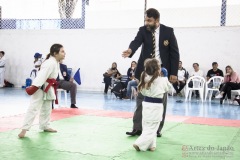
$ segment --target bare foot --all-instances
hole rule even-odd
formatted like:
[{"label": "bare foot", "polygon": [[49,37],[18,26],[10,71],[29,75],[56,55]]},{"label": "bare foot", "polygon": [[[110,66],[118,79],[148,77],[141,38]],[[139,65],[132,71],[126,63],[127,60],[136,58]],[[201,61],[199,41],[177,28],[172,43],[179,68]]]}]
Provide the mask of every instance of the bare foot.
[{"label": "bare foot", "polygon": [[49,129],[45,129],[44,132],[56,132],[58,131],[51,128],[47,128]]},{"label": "bare foot", "polygon": [[133,144],[133,147],[138,151],[140,151],[140,148],[135,144]]},{"label": "bare foot", "polygon": [[156,148],[154,147],[148,149],[153,152],[153,150],[154,152]]},{"label": "bare foot", "polygon": [[18,135],[19,138],[24,138],[27,131],[26,129],[22,129],[22,130]]}]

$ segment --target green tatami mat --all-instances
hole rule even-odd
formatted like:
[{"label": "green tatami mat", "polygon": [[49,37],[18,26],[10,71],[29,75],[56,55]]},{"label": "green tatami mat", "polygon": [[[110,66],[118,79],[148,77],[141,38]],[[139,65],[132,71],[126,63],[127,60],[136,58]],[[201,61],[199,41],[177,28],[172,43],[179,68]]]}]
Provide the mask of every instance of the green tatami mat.
[{"label": "green tatami mat", "polygon": [[232,160],[240,160],[240,129],[232,127],[221,127],[202,125],[178,123],[174,122],[166,122],[163,131],[163,137],[157,139],[157,148],[155,152],[145,151],[147,152],[137,152],[132,146],[137,137],[130,137],[125,134],[126,131],[130,131],[132,126],[132,119],[114,118],[94,116],[87,116],[83,115],[51,122],[51,127],[58,130],[58,133],[45,133],[38,130],[38,126],[33,126],[24,139],[17,138],[17,135],[21,130],[14,130],[0,133],[0,159],[3,160],[181,160],[210,159],[217,160],[221,159]]}]

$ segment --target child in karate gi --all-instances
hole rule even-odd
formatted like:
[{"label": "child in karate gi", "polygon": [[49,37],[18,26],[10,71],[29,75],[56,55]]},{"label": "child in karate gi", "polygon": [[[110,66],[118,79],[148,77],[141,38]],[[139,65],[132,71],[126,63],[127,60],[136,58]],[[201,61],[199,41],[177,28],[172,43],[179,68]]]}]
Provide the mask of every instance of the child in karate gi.
[{"label": "child in karate gi", "polygon": [[34,66],[30,74],[30,76],[32,79],[33,80],[36,76],[39,69],[42,63],[42,54],[38,53],[35,53],[34,58]]},{"label": "child in karate gi", "polygon": [[167,77],[162,77],[161,74],[161,68],[158,60],[154,59],[146,59],[144,64],[145,70],[142,72],[139,85],[138,86],[138,91],[144,96],[144,100],[142,103],[143,107],[142,114],[142,128],[143,128],[141,136],[137,139],[133,145],[134,148],[138,151],[144,151],[148,150],[153,151],[156,149],[156,134],[159,126],[162,119],[163,111],[163,106],[162,99],[164,95],[164,93],[168,92],[171,88],[171,84],[169,82]]},{"label": "child in karate gi", "polygon": [[0,88],[4,87],[5,83],[4,85],[4,78],[5,70],[5,66],[6,60],[4,54],[5,56],[5,52],[4,51],[0,51]]},{"label": "child in karate gi", "polygon": [[46,59],[42,64],[36,78],[34,79],[32,84],[30,87],[26,88],[26,92],[30,95],[31,95],[30,105],[25,116],[24,122],[22,127],[22,131],[18,134],[19,138],[21,138],[25,137],[26,132],[29,130],[39,110],[40,110],[39,121],[39,127],[40,129],[45,131],[46,132],[57,132],[57,131],[49,127],[50,118],[52,109],[52,101],[56,99],[56,95],[57,83],[56,79],[58,75],[59,69],[59,61],[64,59],[65,57],[65,52],[63,46],[60,44],[55,44],[50,47],[50,52],[46,58]]}]

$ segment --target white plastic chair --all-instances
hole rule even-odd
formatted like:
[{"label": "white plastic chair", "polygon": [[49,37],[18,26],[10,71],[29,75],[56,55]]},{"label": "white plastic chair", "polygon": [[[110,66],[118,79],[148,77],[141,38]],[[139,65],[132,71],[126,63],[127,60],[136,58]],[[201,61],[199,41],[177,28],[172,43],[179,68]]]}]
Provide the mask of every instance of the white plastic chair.
[{"label": "white plastic chair", "polygon": [[[220,85],[223,83],[224,77],[219,76],[215,76],[211,78],[206,82],[205,87],[205,102],[206,100],[209,92],[209,101],[211,101],[211,99],[213,91],[217,91],[219,92]],[[213,87],[211,88],[208,87],[208,84],[211,83],[213,84]]]},{"label": "white plastic chair", "polygon": [[58,100],[58,104],[59,102],[58,107],[59,107],[63,106],[61,104],[61,93],[63,92],[64,93],[64,97],[65,107],[67,106],[67,91],[63,89],[59,88],[57,90]]},{"label": "white plastic chair", "polygon": [[173,93],[177,93],[176,92],[171,82],[171,88],[168,93],[172,96],[175,94]]},{"label": "white plastic chair", "polygon": [[[196,90],[200,91],[199,92],[200,97],[203,103],[204,99],[204,91],[205,79],[203,77],[199,76],[193,76],[189,78],[186,83],[185,101],[187,101],[189,95],[189,101],[191,101],[192,93],[192,91]],[[189,84],[192,80],[193,85],[192,89],[191,87],[190,89]]]},{"label": "white plastic chair", "polygon": [[236,90],[231,90],[231,99],[233,100],[234,99],[236,95],[240,95],[240,89]]}]

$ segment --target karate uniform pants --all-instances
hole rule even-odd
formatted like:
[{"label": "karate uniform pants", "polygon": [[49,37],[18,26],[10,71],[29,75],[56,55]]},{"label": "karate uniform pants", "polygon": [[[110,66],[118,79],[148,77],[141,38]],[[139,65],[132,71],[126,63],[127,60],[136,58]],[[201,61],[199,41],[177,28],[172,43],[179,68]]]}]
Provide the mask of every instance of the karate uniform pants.
[{"label": "karate uniform pants", "polygon": [[25,117],[22,129],[24,129],[29,130],[31,127],[33,123],[35,118],[39,111],[40,111],[39,116],[39,128],[42,130],[48,129],[49,127],[50,118],[52,109],[52,100],[43,100],[43,97],[44,93],[42,89],[38,89],[33,95],[31,95],[30,105],[25,116]]},{"label": "karate uniform pants", "polygon": [[163,104],[161,103],[152,103],[143,101],[142,103],[143,107],[142,114],[142,128],[143,128],[141,136],[136,140],[134,144],[136,144],[142,152],[143,151],[147,151],[145,150],[155,147],[156,149],[156,133],[158,129],[161,119],[162,121],[163,109]]}]

